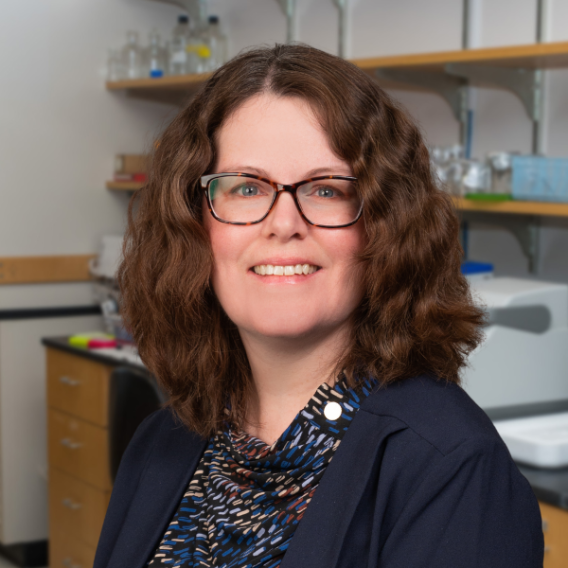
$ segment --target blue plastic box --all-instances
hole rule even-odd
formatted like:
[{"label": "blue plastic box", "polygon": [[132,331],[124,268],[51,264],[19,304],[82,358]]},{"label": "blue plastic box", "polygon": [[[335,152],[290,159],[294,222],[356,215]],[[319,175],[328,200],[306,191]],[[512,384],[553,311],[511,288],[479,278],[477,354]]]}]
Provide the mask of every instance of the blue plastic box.
[{"label": "blue plastic box", "polygon": [[519,200],[558,202],[568,202],[568,158],[551,158],[536,156],[512,156],[512,195],[514,199]]}]

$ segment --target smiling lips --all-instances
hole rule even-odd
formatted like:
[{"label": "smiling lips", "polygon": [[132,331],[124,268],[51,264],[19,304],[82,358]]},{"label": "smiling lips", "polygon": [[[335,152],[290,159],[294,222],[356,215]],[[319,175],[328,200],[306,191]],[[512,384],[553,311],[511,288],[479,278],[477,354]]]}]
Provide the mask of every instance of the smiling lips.
[{"label": "smiling lips", "polygon": [[307,264],[298,264],[294,265],[258,265],[253,267],[253,271],[257,274],[263,276],[283,276],[306,275],[311,274],[319,270],[318,266]]}]

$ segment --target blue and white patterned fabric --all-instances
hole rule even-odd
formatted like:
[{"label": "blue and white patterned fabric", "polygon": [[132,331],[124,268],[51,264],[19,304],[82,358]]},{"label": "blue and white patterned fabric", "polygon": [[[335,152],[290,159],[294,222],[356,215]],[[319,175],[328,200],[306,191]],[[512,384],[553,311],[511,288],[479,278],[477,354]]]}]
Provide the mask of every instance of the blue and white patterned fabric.
[{"label": "blue and white patterned fabric", "polygon": [[[270,445],[242,431],[236,433],[227,427],[212,438],[174,515],[160,544],[148,565],[152,568],[160,566],[191,568],[275,568],[279,566],[301,519],[317,488],[319,482],[363,400],[368,396],[377,383],[367,379],[351,390],[343,380],[332,387],[324,383],[320,386],[307,404],[277,441]],[[330,401],[341,405],[341,415],[335,420],[327,419],[323,410]]]}]

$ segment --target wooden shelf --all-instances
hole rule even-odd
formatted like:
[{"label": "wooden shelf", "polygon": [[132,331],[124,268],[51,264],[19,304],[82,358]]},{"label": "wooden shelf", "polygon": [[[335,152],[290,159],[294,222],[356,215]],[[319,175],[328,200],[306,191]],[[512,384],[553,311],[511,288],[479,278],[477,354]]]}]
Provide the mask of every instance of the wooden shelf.
[{"label": "wooden shelf", "polygon": [[126,182],[110,181],[106,181],[106,188],[110,190],[117,191],[136,191],[142,188],[144,184],[141,182]]},{"label": "wooden shelf", "polygon": [[568,41],[551,43],[533,44],[492,48],[486,48],[394,56],[351,60],[354,64],[366,71],[371,71],[381,68],[410,68],[443,72],[444,65],[452,63],[463,63],[480,64],[497,67],[518,67],[534,69],[550,69],[568,67]]},{"label": "wooden shelf", "polygon": [[[373,73],[378,69],[419,69],[425,71],[443,73],[445,65],[452,63],[466,63],[497,67],[516,67],[532,69],[551,69],[568,67],[568,42],[549,43],[453,51],[358,59],[351,61],[367,73]],[[130,96],[143,99],[176,104],[180,104],[198,89],[211,75],[210,73],[174,76],[152,79],[125,80],[106,83],[106,89],[113,91],[124,91]],[[383,81],[384,86],[389,86]]]},{"label": "wooden shelf", "polygon": [[119,90],[135,88],[136,89],[176,89],[181,90],[189,88],[192,85],[200,84],[210,77],[212,73],[203,73],[201,74],[193,74],[173,76],[169,76],[158,78],[136,79],[124,80],[113,82],[107,82],[105,87],[109,90]]},{"label": "wooden shelf", "polygon": [[177,105],[181,104],[189,98],[211,75],[211,73],[203,73],[201,74],[194,74],[153,78],[129,80],[124,80],[106,83],[107,90],[114,91],[124,91],[130,97]]},{"label": "wooden shelf", "polygon": [[462,198],[454,198],[454,202],[458,210],[493,213],[518,214],[545,216],[568,217],[568,203],[535,202],[525,201],[515,201],[487,202],[475,200],[470,200]]}]

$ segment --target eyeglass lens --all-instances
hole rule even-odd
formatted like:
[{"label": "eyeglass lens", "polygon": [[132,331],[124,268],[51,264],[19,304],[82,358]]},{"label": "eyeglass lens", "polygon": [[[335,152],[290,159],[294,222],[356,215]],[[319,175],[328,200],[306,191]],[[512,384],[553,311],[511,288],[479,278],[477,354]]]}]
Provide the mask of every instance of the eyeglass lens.
[{"label": "eyeglass lens", "polygon": [[[212,179],[207,190],[214,214],[220,219],[232,223],[253,223],[262,219],[269,211],[276,197],[276,189],[271,185],[261,180],[239,176],[227,176]],[[356,182],[351,180],[333,179],[324,179],[308,182],[298,187],[296,195],[298,203],[306,219],[315,225],[334,226],[348,225],[357,219],[361,208],[361,199],[356,190]]]}]

